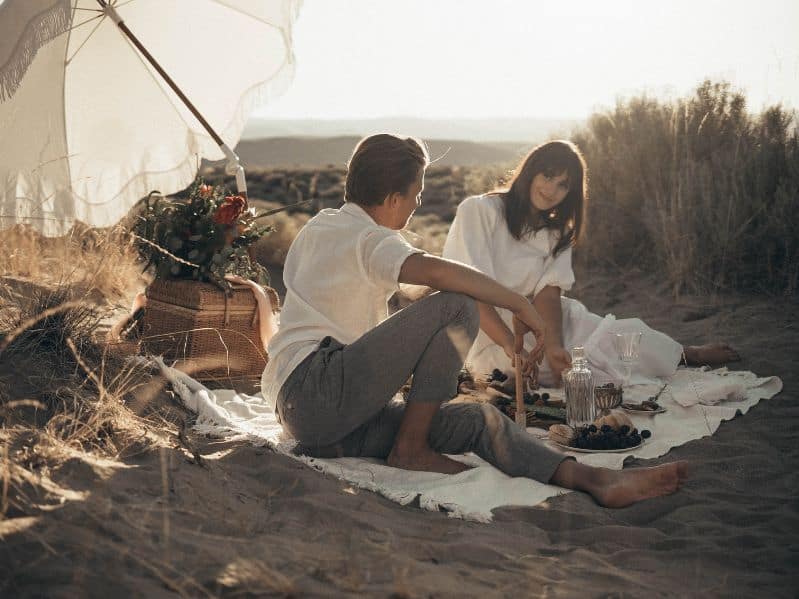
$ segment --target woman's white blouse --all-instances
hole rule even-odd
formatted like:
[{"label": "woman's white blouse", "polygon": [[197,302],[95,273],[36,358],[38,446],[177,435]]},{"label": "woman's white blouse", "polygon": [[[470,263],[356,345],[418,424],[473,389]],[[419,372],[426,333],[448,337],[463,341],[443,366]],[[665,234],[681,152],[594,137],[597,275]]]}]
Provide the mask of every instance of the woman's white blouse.
[{"label": "woman's white blouse", "polygon": [[[473,266],[515,291],[532,299],[546,286],[558,287],[563,291],[570,290],[575,280],[571,262],[572,250],[568,248],[553,258],[550,251],[558,241],[557,233],[544,229],[516,241],[510,234],[505,221],[502,202],[499,196],[491,194],[467,198],[459,207],[444,247],[443,256]],[[590,312],[577,300],[561,297],[563,342],[567,350],[578,345],[583,346],[598,382],[620,381],[625,369],[616,356],[613,344],[615,333],[635,331],[643,332],[641,354],[633,372],[635,382],[650,382],[653,377],[670,376],[675,371],[682,352],[682,346],[663,333],[653,330],[636,318],[618,320],[612,315],[601,317]],[[509,373],[513,367],[504,352],[481,329],[466,361],[477,374],[489,373],[494,367]],[[551,370],[546,360],[541,366],[539,379],[544,385],[553,383]],[[512,329],[512,317],[510,311],[498,308],[497,312],[508,327]],[[525,336],[525,346],[529,351],[534,345],[532,333]]]},{"label": "woman's white blouse", "polygon": [[544,228],[517,241],[510,233],[505,221],[502,199],[496,194],[469,197],[460,204],[445,243],[443,257],[459,261],[472,266],[518,293],[532,298],[547,286],[556,286],[565,291],[571,288],[575,280],[571,262],[572,251],[569,247],[553,258],[551,252],[558,239],[558,233]]}]

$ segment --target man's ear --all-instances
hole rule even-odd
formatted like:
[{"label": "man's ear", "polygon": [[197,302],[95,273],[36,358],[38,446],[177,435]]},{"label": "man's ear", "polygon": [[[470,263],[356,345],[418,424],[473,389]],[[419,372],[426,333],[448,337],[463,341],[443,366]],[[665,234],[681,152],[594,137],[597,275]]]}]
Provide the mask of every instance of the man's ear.
[{"label": "man's ear", "polygon": [[401,194],[397,192],[394,192],[386,196],[386,200],[384,200],[384,203],[387,208],[393,209],[397,206],[401,199]]}]

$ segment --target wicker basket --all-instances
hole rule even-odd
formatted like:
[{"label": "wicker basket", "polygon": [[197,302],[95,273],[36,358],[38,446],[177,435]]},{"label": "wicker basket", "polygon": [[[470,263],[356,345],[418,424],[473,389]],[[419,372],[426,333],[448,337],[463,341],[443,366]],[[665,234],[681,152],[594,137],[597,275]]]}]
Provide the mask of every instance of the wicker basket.
[{"label": "wicker basket", "polygon": [[[175,362],[175,366],[198,380],[216,380],[260,377],[268,359],[260,341],[257,304],[250,287],[234,284],[232,294],[228,295],[213,284],[184,280],[155,280],[146,290],[147,302],[142,325],[142,351],[161,356],[169,362]],[[272,288],[266,288],[274,308],[278,306],[278,296]]]}]

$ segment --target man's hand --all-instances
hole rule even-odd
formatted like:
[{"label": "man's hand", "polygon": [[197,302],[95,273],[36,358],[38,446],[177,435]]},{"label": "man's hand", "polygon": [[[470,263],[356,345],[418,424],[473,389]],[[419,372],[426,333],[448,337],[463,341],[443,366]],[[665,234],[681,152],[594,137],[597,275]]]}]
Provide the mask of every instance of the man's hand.
[{"label": "man's hand", "polygon": [[[535,376],[537,377],[538,366],[535,360],[531,359],[530,355],[523,347],[519,354],[521,359],[521,372],[524,379],[530,379]],[[503,346],[503,350],[510,360],[512,365],[515,367],[515,348],[513,344],[510,344]]]},{"label": "man's hand", "polygon": [[543,357],[544,343],[546,336],[546,325],[534,307],[527,302],[524,307],[513,315],[514,353],[520,353],[524,347],[524,337],[526,333],[532,332],[536,340],[536,346],[529,352],[530,360],[540,364]]},{"label": "man's hand", "polygon": [[571,357],[568,351],[559,346],[552,346],[554,347],[549,347],[544,350],[545,356],[549,364],[553,374],[555,385],[560,385],[563,371],[571,367]]}]

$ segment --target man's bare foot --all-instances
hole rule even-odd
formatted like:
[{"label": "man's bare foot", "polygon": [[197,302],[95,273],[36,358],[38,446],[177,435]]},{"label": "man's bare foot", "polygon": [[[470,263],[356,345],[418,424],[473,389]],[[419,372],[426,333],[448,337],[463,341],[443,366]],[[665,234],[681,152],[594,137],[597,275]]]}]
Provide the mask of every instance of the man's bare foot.
[{"label": "man's bare foot", "polygon": [[725,343],[711,343],[697,346],[684,346],[684,352],[686,365],[691,366],[699,366],[704,365],[715,366],[737,361],[741,359],[739,354],[732,347]]},{"label": "man's bare foot", "polygon": [[387,459],[387,464],[393,467],[415,471],[420,471],[435,472],[445,474],[456,474],[464,471],[470,469],[470,466],[461,463],[429,449],[410,452],[403,452],[394,447]]},{"label": "man's bare foot", "polygon": [[597,468],[594,474],[596,480],[586,489],[600,505],[612,508],[619,508],[627,506],[642,500],[674,493],[687,480],[688,466],[684,460],[659,466],[618,471],[601,468]]}]

